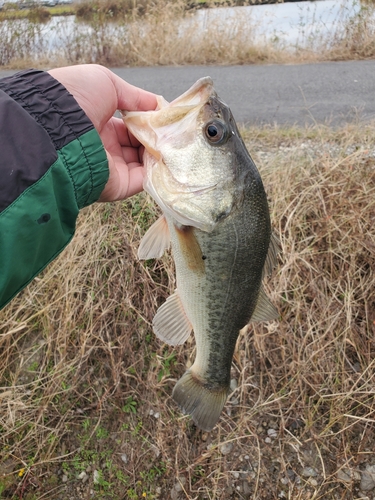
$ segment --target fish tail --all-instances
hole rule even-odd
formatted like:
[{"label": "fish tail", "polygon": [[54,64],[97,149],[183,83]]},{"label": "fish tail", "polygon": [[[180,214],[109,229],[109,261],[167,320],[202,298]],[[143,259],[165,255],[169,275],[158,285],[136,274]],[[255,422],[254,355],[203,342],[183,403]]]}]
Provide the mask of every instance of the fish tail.
[{"label": "fish tail", "polygon": [[211,389],[205,384],[188,369],[177,383],[173,391],[172,396],[174,400],[180,407],[185,414],[190,414],[197,427],[205,431],[211,431],[217,422],[228,395],[229,387],[225,386],[218,389]]}]

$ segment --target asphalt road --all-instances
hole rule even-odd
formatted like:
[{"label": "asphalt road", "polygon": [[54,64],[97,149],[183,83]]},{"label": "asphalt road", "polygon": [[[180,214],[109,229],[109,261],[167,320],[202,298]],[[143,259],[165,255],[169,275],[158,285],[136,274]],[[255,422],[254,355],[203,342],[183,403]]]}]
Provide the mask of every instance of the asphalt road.
[{"label": "asphalt road", "polygon": [[[375,60],[362,61],[334,62],[295,65],[254,65],[232,66],[193,66],[171,67],[112,68],[119,76],[133,84],[164,96],[167,100],[171,100],[185,91],[201,76],[211,76],[214,80],[216,89],[220,96],[231,108],[237,122],[249,124],[300,124],[325,123],[334,126],[357,120],[364,121],[375,120]],[[0,71],[0,77],[13,72]]]}]

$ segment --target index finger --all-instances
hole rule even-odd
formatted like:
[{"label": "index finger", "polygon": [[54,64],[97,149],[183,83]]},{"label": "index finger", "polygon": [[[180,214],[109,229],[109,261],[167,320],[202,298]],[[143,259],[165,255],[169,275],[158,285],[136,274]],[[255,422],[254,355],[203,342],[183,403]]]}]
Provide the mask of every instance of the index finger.
[{"label": "index finger", "polygon": [[137,148],[142,144],[138,140],[126,127],[122,118],[113,117],[112,122],[118,141],[121,146],[128,146]]}]

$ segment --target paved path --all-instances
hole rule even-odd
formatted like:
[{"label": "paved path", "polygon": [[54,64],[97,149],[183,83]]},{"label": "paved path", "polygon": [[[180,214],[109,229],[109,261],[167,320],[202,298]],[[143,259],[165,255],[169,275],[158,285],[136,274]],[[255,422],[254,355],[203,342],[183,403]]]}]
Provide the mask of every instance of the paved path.
[{"label": "paved path", "polygon": [[[131,83],[162,95],[170,101],[189,88],[201,76],[211,76],[214,80],[216,89],[221,97],[231,108],[237,122],[256,124],[272,123],[287,124],[311,124],[315,122],[337,125],[356,120],[366,121],[375,119],[375,60],[363,61],[334,62],[296,65],[254,65],[232,66],[196,66],[129,68],[114,68],[116,73]],[[0,76],[12,73],[0,71]]]},{"label": "paved path", "polygon": [[358,119],[364,120],[375,119],[375,61],[351,61],[296,65],[270,65],[216,66],[203,67],[197,66],[115,69],[121,77],[134,84],[163,95],[168,100],[173,99],[189,88],[192,83],[202,76],[211,76],[214,80],[216,89],[221,97],[231,108],[237,122],[248,123],[310,124],[316,122],[324,122],[336,125]]}]

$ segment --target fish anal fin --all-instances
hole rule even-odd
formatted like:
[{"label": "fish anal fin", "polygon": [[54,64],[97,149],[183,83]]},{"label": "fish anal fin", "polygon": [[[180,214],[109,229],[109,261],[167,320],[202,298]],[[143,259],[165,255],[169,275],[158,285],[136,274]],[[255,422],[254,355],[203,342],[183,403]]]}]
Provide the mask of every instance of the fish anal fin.
[{"label": "fish anal fin", "polygon": [[204,262],[205,258],[202,253],[200,246],[195,234],[195,228],[191,226],[179,226],[175,225],[176,232],[178,239],[180,250],[186,262],[188,269],[199,274],[203,274],[205,270],[205,264]]},{"label": "fish anal fin", "polygon": [[274,320],[279,318],[279,314],[277,310],[270,301],[265,292],[262,286],[258,296],[256,307],[251,317],[251,322],[256,322],[269,321]]},{"label": "fish anal fin", "polygon": [[160,258],[164,254],[165,250],[169,248],[170,242],[170,235],[168,225],[165,217],[161,216],[147,231],[143,237],[140,244],[138,251],[138,258],[141,260],[145,260],[153,258]]},{"label": "fish anal fin", "polygon": [[159,308],[153,320],[153,329],[156,336],[161,340],[170,345],[180,345],[184,343],[192,332],[192,326],[186,314],[177,291],[177,289]]},{"label": "fish anal fin", "polygon": [[197,427],[205,431],[211,431],[218,421],[222,410],[226,401],[229,390],[226,386],[213,390],[207,387],[199,378],[195,376],[192,370],[188,370],[179,380],[173,390],[172,397],[184,413],[191,415],[194,422]]}]

